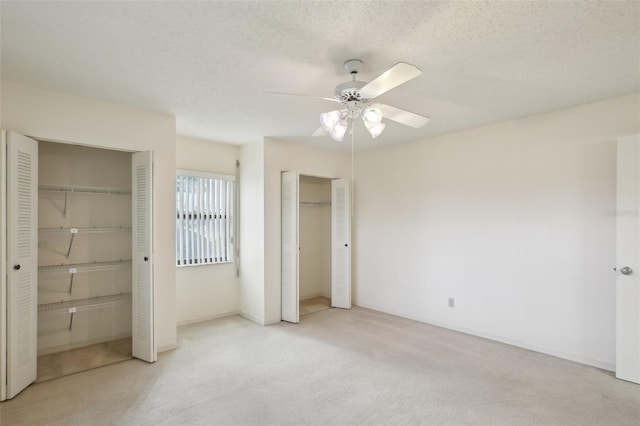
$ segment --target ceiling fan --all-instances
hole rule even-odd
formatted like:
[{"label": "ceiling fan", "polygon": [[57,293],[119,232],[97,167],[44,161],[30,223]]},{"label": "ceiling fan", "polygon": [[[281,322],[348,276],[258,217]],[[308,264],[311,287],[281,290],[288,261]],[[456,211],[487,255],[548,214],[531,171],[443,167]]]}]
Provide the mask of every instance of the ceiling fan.
[{"label": "ceiling fan", "polygon": [[422,71],[414,65],[402,62],[397,63],[369,83],[355,80],[364,62],[358,59],[349,59],[343,65],[352,76],[352,80],[339,84],[334,91],[334,97],[330,98],[322,97],[313,97],[339,103],[343,108],[320,114],[320,121],[321,127],[314,132],[312,136],[322,136],[327,134],[336,141],[343,141],[349,126],[349,121],[353,122],[358,118],[362,118],[366,129],[373,138],[379,137],[386,125],[382,121],[383,117],[411,127],[420,128],[429,122],[431,118],[373,101],[376,97],[420,75]]}]

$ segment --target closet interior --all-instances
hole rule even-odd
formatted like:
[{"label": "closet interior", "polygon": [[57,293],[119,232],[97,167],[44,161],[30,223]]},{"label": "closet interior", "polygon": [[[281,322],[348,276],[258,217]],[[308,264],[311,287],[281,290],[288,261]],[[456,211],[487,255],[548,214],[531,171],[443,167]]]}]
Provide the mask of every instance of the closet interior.
[{"label": "closet interior", "polygon": [[125,360],[132,357],[131,269],[132,239],[131,153],[59,143],[38,141],[38,186],[38,356],[37,381],[42,381]]},{"label": "closet interior", "polygon": [[300,175],[299,181],[299,316],[331,308],[331,260],[332,256],[331,247],[331,179],[320,178]]}]

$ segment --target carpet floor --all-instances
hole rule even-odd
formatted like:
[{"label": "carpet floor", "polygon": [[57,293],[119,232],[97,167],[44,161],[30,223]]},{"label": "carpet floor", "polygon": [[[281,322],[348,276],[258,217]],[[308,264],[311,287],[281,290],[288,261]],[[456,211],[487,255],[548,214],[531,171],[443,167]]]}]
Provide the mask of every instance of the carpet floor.
[{"label": "carpet floor", "polygon": [[350,310],[330,309],[306,316],[300,324],[281,323],[263,328],[237,316],[186,326],[179,329],[179,348],[162,354],[154,365],[131,360],[46,382],[32,385],[14,399],[0,404],[0,424],[107,425],[185,425],[189,424],[234,425],[274,424],[363,425],[399,424],[632,425],[640,425],[640,386],[615,379],[610,372],[472,336],[364,309],[356,308]]},{"label": "carpet floor", "polygon": [[126,360],[132,358],[132,339],[129,337],[90,345],[83,347],[55,353],[39,356],[37,362],[37,376],[36,383],[45,381],[108,365]]},{"label": "carpet floor", "polygon": [[299,315],[302,316],[321,311],[331,309],[331,300],[324,297],[321,296],[299,301]]}]

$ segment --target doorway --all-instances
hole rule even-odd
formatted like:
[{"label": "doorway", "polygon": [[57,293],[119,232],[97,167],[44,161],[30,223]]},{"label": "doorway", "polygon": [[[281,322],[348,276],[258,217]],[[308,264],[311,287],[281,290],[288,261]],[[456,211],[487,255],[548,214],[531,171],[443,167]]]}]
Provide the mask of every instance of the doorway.
[{"label": "doorway", "polygon": [[37,382],[43,381],[110,364],[131,358],[131,280],[131,153],[62,143],[38,141],[38,338]]},{"label": "doorway", "polygon": [[302,316],[331,308],[331,180],[323,178],[301,175],[299,192],[300,196],[299,205],[299,278],[300,282],[299,307],[300,316]]},{"label": "doorway", "polygon": [[334,307],[347,309],[351,308],[351,236],[350,185],[347,179],[333,179],[310,176],[300,176],[295,170],[281,173],[281,318],[285,321],[298,323],[302,315]]}]

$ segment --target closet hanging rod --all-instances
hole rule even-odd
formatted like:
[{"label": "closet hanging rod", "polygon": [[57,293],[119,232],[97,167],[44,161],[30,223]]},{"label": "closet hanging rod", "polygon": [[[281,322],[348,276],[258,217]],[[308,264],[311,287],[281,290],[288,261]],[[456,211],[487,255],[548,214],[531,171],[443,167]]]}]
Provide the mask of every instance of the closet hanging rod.
[{"label": "closet hanging rod", "polygon": [[65,185],[39,185],[39,191],[63,192],[84,193],[109,194],[132,194],[131,190],[127,189],[120,188],[98,187],[87,186]]},{"label": "closet hanging rod", "polygon": [[331,202],[329,201],[315,201],[305,200],[301,200],[299,203],[299,204],[304,205],[310,205],[327,206],[331,206]]},{"label": "closet hanging rod", "polygon": [[38,272],[41,274],[68,274],[103,271],[115,269],[130,264],[132,260],[118,260],[120,261],[99,262],[95,262],[75,264],[66,264],[42,266],[38,267]]},{"label": "closet hanging rod", "polygon": [[120,227],[84,227],[72,228],[68,227],[48,228],[39,228],[39,233],[43,234],[58,233],[68,234],[87,233],[107,233],[120,232],[131,231],[131,227],[118,226]]}]

